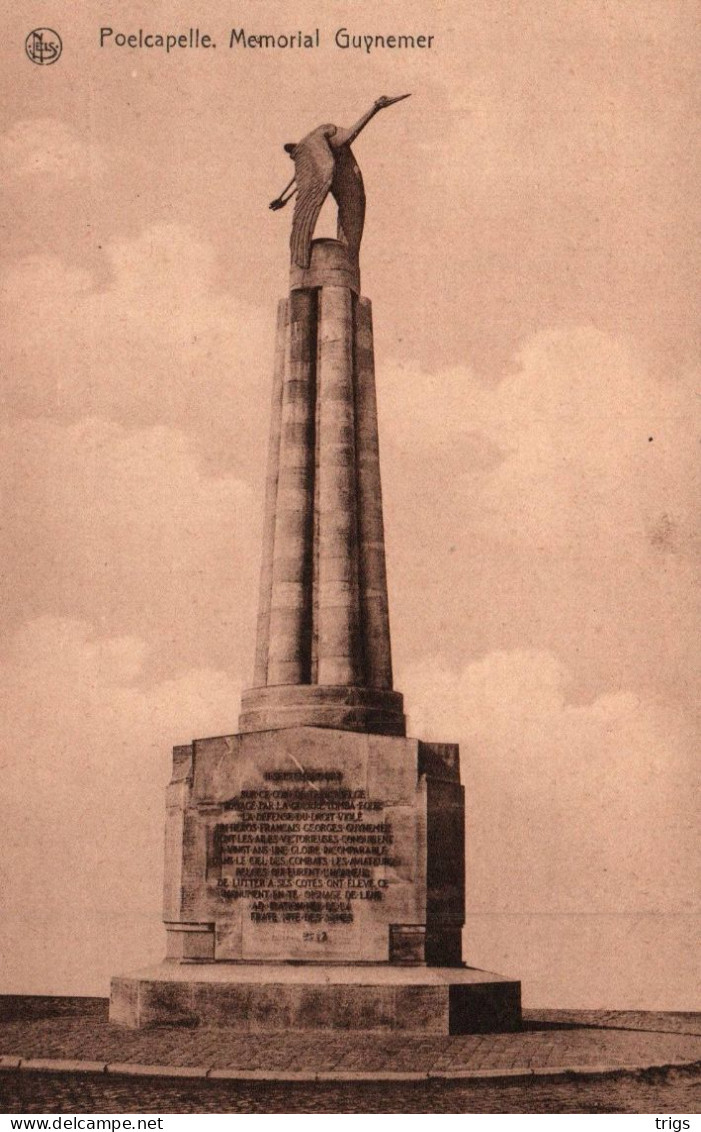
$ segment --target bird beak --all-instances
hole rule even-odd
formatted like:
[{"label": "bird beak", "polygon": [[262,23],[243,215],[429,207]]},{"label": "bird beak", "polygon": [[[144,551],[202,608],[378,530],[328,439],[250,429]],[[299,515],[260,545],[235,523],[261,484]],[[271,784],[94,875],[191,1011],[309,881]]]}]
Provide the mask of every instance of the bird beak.
[{"label": "bird beak", "polygon": [[411,96],[411,94],[405,94],[403,95],[394,97],[394,98],[387,98],[387,104],[390,105],[397,102],[405,99]]}]

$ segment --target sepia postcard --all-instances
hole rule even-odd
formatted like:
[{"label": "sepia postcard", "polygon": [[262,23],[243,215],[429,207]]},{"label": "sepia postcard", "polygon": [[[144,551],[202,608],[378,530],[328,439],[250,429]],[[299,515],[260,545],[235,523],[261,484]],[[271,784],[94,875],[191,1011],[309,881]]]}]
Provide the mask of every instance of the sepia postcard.
[{"label": "sepia postcard", "polygon": [[[402,812],[377,817],[382,853],[362,825],[355,876],[345,847],[338,887],[374,890],[309,916],[310,904],[258,902],[236,918],[179,933],[170,958],[279,961],[374,962],[384,947],[398,962],[459,963],[520,982],[524,1011],[688,1013],[699,1009],[698,728],[698,410],[698,8],[688,0],[385,0],[241,0],[237,3],[4,1],[1,49],[4,112],[0,148],[5,203],[1,262],[3,621],[1,650],[3,973],[0,996],[107,999],[112,978],[163,964],[166,940],[163,894],[166,786],[193,780],[192,740],[301,725],[394,736],[428,773],[428,865],[464,891],[437,929],[416,927],[381,868],[399,870]],[[301,381],[295,334],[306,333],[318,360],[346,317],[355,365],[375,374],[377,418],[355,374],[355,511],[332,453],[342,379],[338,350],[322,362],[337,384],[290,427],[311,459],[307,548],[294,569],[297,463],[285,488],[272,457],[277,381]],[[220,812],[245,809],[243,797],[332,818],[353,788],[353,822],[380,807],[368,778],[354,779],[355,733],[341,774],[330,753],[292,744],[287,760],[220,789],[216,821],[200,797],[208,883],[231,888],[221,852],[241,850]],[[431,849],[431,790],[450,762],[464,789],[464,860],[442,825]],[[343,538],[355,542],[355,581],[328,582]],[[356,661],[342,652],[342,619],[363,636]],[[311,716],[285,688],[321,687]],[[319,887],[334,885],[326,871],[295,857]],[[373,742],[387,800],[395,781]],[[322,244],[334,260],[323,279],[314,273]],[[308,645],[285,644],[293,614]],[[338,611],[354,583],[361,613]],[[271,550],[275,514],[288,542]],[[170,890],[185,893],[187,860]],[[242,870],[269,860],[239,853]]]}]

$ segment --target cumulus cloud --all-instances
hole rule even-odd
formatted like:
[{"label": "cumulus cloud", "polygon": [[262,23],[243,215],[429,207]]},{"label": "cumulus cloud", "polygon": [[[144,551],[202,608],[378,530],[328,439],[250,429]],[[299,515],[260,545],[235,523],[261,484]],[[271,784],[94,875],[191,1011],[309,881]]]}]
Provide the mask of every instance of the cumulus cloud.
[{"label": "cumulus cloud", "polygon": [[90,415],[106,417],[136,428],[157,423],[174,425],[191,433],[211,463],[242,468],[265,439],[265,415],[249,413],[252,397],[267,405],[275,319],[217,286],[215,258],[211,246],[182,225],[164,224],[151,227],[130,238],[115,239],[104,248],[111,274],[108,283],[100,283],[86,271],[68,266],[54,256],[34,255],[8,265],[2,279],[4,386],[5,411],[18,416],[50,416],[68,422]]},{"label": "cumulus cloud", "polygon": [[4,930],[18,958],[12,973],[15,985],[42,969],[44,948],[55,949],[44,975],[45,989],[65,991],[68,986],[85,993],[85,955],[91,955],[90,987],[104,994],[108,977],[124,964],[161,958],[163,945],[159,923],[162,874],[164,787],[169,775],[169,747],[197,736],[234,730],[241,688],[226,672],[203,668],[149,686],[144,678],[149,646],[141,638],[104,636],[87,622],[46,615],[23,624],[12,637],[0,667],[0,713],[3,719],[3,794],[0,813],[5,839],[2,880],[7,919]]},{"label": "cumulus cloud", "polygon": [[619,687],[583,702],[568,667],[549,650],[518,649],[494,652],[455,669],[440,655],[427,656],[397,674],[407,699],[412,734],[460,743],[467,812],[467,917],[463,951],[469,963],[522,978],[525,1001],[531,1005],[656,1009],[688,1009],[690,988],[697,985],[698,873],[695,867],[698,821],[694,800],[699,790],[694,716],[661,697]]},{"label": "cumulus cloud", "polygon": [[457,671],[434,656],[403,671],[403,689],[408,695],[413,733],[439,740],[461,742],[469,821],[467,842],[470,912],[545,914],[689,913],[695,910],[697,879],[690,871],[697,821],[692,800],[697,777],[693,721],[678,709],[627,690],[604,692],[588,703],[572,702],[568,670],[552,653],[538,650],[495,651]]},{"label": "cumulus cloud", "polygon": [[110,634],[142,637],[158,648],[151,660],[163,675],[212,664],[238,670],[249,663],[258,554],[258,502],[252,489],[235,474],[211,475],[191,439],[180,431],[162,426],[139,430],[94,418],[66,426],[44,419],[7,424],[1,431],[4,457],[0,477],[5,503],[6,624],[43,613],[87,620],[105,626]]},{"label": "cumulus cloud", "polygon": [[31,178],[53,181],[74,181],[82,178],[101,174],[104,167],[104,158],[100,148],[93,140],[87,141],[72,127],[59,119],[44,117],[31,119],[22,119],[14,123],[0,140],[0,167],[6,176],[20,179]]},{"label": "cumulus cloud", "polygon": [[[399,644],[411,656],[420,655],[427,634],[438,630],[453,667],[494,648],[541,647],[570,658],[574,675],[594,694],[602,687],[645,686],[667,695],[687,694],[695,643],[688,627],[694,616],[694,559],[697,552],[695,516],[699,491],[694,420],[696,400],[689,382],[663,382],[647,373],[631,344],[590,327],[564,327],[539,333],[524,343],[508,377],[491,387],[463,368],[426,374],[400,365],[384,369],[379,385],[383,456],[391,576],[399,562],[404,563],[393,605],[399,609]],[[403,599],[412,610],[411,618],[401,616]]]},{"label": "cumulus cloud", "polygon": [[427,374],[397,365],[387,370],[380,385],[381,406],[393,423],[385,441],[406,451],[439,447],[452,450],[457,474],[488,471],[479,501],[488,505],[483,519],[493,530],[496,508],[520,525],[519,534],[535,523],[534,536],[561,537],[574,520],[623,525],[625,532],[645,518],[641,501],[648,500],[648,509],[664,497],[682,511],[685,524],[691,519],[690,477],[695,467],[694,395],[690,382],[663,382],[649,375],[625,338],[615,338],[587,325],[546,329],[525,341],[513,362],[512,373],[497,385],[487,386],[465,367]]},{"label": "cumulus cloud", "polygon": [[614,339],[590,327],[543,332],[528,341],[520,352],[518,372],[503,382],[494,396],[475,407],[487,434],[507,445],[510,457],[495,473],[483,496],[485,525],[510,515],[520,534],[535,540],[578,541],[578,526],[612,543],[621,537],[646,538],[648,527],[666,507],[672,509],[690,539],[692,532],[695,439],[692,414],[693,392],[689,384],[664,384],[646,374],[625,340]]}]

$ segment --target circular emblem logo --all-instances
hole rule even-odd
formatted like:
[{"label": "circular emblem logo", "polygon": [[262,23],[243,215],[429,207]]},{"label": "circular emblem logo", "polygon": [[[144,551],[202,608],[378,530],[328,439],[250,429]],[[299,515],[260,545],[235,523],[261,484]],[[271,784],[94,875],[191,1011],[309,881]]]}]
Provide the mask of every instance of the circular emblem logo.
[{"label": "circular emblem logo", "polygon": [[57,32],[49,28],[36,28],[30,32],[25,41],[25,48],[27,56],[33,63],[43,66],[50,65],[57,62],[62,52],[62,41]]}]

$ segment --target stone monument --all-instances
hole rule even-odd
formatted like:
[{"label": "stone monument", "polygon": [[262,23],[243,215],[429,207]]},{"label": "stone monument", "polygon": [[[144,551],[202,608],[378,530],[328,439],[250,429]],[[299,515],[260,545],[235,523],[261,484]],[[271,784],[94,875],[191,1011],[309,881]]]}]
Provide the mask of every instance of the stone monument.
[{"label": "stone monument", "polygon": [[[279,210],[296,192],[289,296],[279,303],[254,680],[243,696],[238,733],[176,746],[167,798],[165,901],[168,958],[160,968],[112,979],[110,1018],[124,1026],[204,1023],[253,1031],[329,1029],[447,1033],[516,1028],[520,1022],[520,983],[463,965],[462,948],[465,903],[464,802],[457,745],[406,738],[402,695],[393,689],[377,426],[371,304],[361,293],[358,257],[365,210],[363,181],[349,145],[375,112],[400,100],[381,98],[349,131],[325,124],[286,149],[295,162],[295,177],[271,207]],[[313,239],[314,226],[329,190],[338,203],[338,239]]]}]

